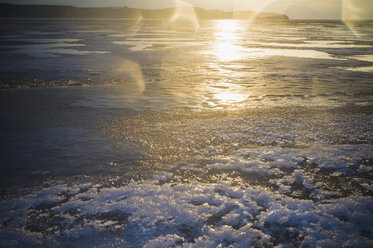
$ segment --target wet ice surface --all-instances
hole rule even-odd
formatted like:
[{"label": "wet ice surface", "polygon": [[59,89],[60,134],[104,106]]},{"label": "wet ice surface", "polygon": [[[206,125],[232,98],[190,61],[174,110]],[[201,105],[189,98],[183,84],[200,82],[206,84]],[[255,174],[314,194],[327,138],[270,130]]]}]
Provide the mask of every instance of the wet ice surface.
[{"label": "wet ice surface", "polygon": [[[248,25],[240,22],[223,21],[202,23],[198,31],[161,22],[103,21],[51,21],[45,26],[38,21],[1,23],[1,86],[23,88],[0,91],[1,121],[0,164],[1,168],[0,247],[249,247],[270,247],[278,245],[285,247],[373,247],[373,142],[372,73],[368,70],[372,65],[372,34],[367,25],[361,24],[359,40],[341,24],[333,22],[298,22]],[[49,87],[75,85],[83,87]]]}]

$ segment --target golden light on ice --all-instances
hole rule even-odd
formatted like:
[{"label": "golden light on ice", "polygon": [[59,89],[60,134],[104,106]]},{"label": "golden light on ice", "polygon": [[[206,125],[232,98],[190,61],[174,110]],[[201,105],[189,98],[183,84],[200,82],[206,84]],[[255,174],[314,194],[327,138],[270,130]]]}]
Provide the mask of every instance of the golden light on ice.
[{"label": "golden light on ice", "polygon": [[223,61],[227,61],[239,59],[242,57],[242,47],[237,44],[239,40],[240,30],[236,20],[222,20],[217,22],[216,26],[215,37],[215,41],[213,47],[213,54],[221,60]]}]

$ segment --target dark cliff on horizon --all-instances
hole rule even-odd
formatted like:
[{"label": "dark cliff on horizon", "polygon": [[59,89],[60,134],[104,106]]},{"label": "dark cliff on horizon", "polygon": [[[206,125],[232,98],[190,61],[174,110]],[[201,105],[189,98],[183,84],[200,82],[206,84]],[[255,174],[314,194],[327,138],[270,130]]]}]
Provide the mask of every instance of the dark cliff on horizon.
[{"label": "dark cliff on horizon", "polygon": [[[140,9],[124,7],[85,8],[69,6],[45,5],[21,5],[0,3],[0,18],[94,18],[117,19],[137,19],[141,18],[146,19],[167,19],[172,17],[175,12],[175,8],[157,9]],[[228,12],[220,10],[207,10],[200,8],[193,8],[196,15],[199,19],[249,19],[255,15],[255,13],[251,11],[244,11]],[[285,20],[289,18],[286,15],[277,13],[264,12],[259,14],[255,17],[258,19],[280,19]]]}]

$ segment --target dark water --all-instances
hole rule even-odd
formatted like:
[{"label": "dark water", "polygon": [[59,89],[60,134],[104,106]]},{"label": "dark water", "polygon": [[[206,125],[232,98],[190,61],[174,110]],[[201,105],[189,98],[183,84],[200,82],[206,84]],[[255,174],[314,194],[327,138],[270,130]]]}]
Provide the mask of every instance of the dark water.
[{"label": "dark water", "polygon": [[352,30],[337,21],[299,21],[251,23],[227,20],[201,22],[197,25],[177,24],[163,21],[63,20],[0,20],[0,102],[1,110],[0,135],[1,199],[0,212],[0,247],[23,247],[28,246],[61,247],[219,247],[271,246],[275,245],[313,247],[363,247],[372,246],[373,234],[372,164],[373,158],[373,85],[372,79],[373,33],[369,22],[356,23]]}]

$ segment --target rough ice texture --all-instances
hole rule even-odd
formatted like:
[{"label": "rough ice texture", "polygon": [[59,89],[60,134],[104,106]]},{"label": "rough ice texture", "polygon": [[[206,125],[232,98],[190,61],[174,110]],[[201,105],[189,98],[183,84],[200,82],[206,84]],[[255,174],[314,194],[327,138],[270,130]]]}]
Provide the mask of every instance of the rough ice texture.
[{"label": "rough ice texture", "polygon": [[[111,245],[142,247],[243,247],[264,245],[269,246],[281,244],[286,247],[291,245],[307,247],[340,247],[345,246],[368,247],[373,245],[373,201],[372,197],[354,196],[337,199],[317,202],[310,200],[297,199],[270,192],[264,189],[255,189],[246,185],[234,186],[227,182],[213,183],[192,182],[179,185],[167,183],[160,186],[156,180],[138,183],[133,183],[117,188],[102,188],[98,185],[57,185],[14,199],[2,202],[1,213],[1,247],[22,247],[35,245],[68,247],[73,244],[83,247],[107,247]],[[302,173],[296,170],[294,180],[309,183]]]},{"label": "rough ice texture", "polygon": [[[146,141],[136,138],[145,150],[150,146],[149,152],[161,166],[153,168],[148,179],[115,184],[86,184],[68,181],[50,182],[40,190],[32,190],[22,196],[3,198],[0,207],[0,247],[109,247],[246,247],[250,246],[315,247],[373,247],[372,148],[370,116],[356,116],[345,114],[340,116],[304,119],[290,122],[284,117],[265,115],[266,119],[256,117],[191,120],[186,124],[177,121],[163,122],[139,128]],[[132,139],[131,134],[123,131],[123,135]],[[113,124],[113,129],[120,132],[121,128]]]}]

